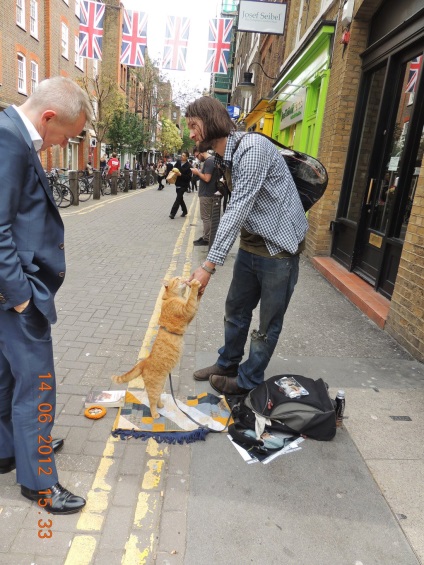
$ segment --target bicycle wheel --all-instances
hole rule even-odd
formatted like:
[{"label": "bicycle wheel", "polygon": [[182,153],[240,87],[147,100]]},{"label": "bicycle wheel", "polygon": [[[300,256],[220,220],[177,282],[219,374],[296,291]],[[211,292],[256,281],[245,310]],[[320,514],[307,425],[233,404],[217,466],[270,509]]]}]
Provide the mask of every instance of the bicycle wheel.
[{"label": "bicycle wheel", "polygon": [[81,201],[85,201],[89,199],[91,197],[92,193],[92,184],[86,179],[82,178],[78,180],[79,196],[79,200]]},{"label": "bicycle wheel", "polygon": [[55,185],[51,185],[51,189],[52,191],[53,197],[57,206],[59,207],[61,203],[62,199],[62,193],[60,189]]},{"label": "bicycle wheel", "polygon": [[125,179],[123,178],[118,178],[117,183],[117,190],[122,191],[125,189]]},{"label": "bicycle wheel", "polygon": [[103,177],[101,187],[101,191],[102,195],[110,195],[111,193],[111,183],[110,179],[104,178]]},{"label": "bicycle wheel", "polygon": [[62,195],[62,200],[59,206],[59,207],[64,208],[66,208],[73,204],[73,200],[74,200],[72,192],[71,192],[69,187],[64,184],[62,184],[58,183],[57,185]]}]

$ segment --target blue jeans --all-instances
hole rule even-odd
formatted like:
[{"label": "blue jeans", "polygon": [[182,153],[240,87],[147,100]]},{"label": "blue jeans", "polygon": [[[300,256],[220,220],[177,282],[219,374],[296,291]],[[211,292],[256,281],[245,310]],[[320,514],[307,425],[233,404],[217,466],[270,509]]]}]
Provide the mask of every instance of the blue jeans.
[{"label": "blue jeans", "polygon": [[264,381],[264,373],[273,353],[282,329],[285,314],[298,279],[299,265],[299,256],[279,259],[262,257],[239,249],[235,263],[231,285],[226,299],[224,324],[225,336],[225,345],[219,349],[218,365],[226,368],[240,363],[243,357],[253,312],[260,300],[259,330],[252,330],[249,357],[238,367],[238,386],[248,389],[254,388]]}]

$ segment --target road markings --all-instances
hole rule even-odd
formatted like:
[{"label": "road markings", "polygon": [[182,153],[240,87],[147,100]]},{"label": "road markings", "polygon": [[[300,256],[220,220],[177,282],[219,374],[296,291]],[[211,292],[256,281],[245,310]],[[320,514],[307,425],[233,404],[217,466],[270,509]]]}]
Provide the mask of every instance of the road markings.
[{"label": "road markings", "polygon": [[[125,565],[144,565],[152,552],[162,504],[162,497],[160,489],[163,471],[165,470],[165,459],[169,454],[168,447],[162,448],[151,438],[147,443],[146,452],[149,458],[146,463],[146,467],[139,493],[133,521],[133,528],[138,535],[131,534],[126,545],[121,563]],[[87,496],[87,504],[81,514],[76,527],[77,531],[100,533],[110,501],[111,486],[107,481],[108,472],[117,459],[114,459],[115,443],[121,439],[109,436],[91,488]],[[189,237],[185,250],[185,259],[182,276],[188,278],[191,273],[193,247],[192,242],[195,232],[199,211],[199,201],[197,197],[192,203],[174,247],[171,261],[164,278],[168,279],[174,276],[183,247],[184,240],[187,233]],[[70,546],[64,565],[90,565],[97,545],[96,537],[85,534],[76,534]],[[156,336],[163,290],[161,287],[138,357],[140,359],[147,355]],[[141,377],[131,382],[131,388],[144,388]],[[81,210],[77,214],[87,213],[100,207],[106,203],[91,206],[87,211]],[[126,194],[106,202],[115,202],[119,199],[131,196]]]},{"label": "road markings", "polygon": [[91,201],[89,205],[85,205],[83,208],[73,207],[76,209],[66,209],[66,212],[62,212],[61,215],[62,217],[66,217],[78,215],[85,215],[93,212],[103,207],[117,202],[120,200],[151,191],[155,188],[153,186],[146,189],[143,189],[143,193],[138,191],[129,193],[124,193],[117,195],[112,195],[113,197],[106,200]]}]

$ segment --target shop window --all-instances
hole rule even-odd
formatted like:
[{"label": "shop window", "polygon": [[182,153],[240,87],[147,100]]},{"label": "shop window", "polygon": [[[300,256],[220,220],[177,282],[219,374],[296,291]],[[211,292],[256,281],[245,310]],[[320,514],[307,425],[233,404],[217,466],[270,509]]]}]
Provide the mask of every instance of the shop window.
[{"label": "shop window", "polygon": [[288,131],[288,135],[287,146],[290,148],[294,148],[296,133],[297,124],[292,124],[294,125],[291,125]]},{"label": "shop window", "polygon": [[[386,66],[383,66],[372,74],[369,80],[369,93],[365,113],[362,132],[355,172],[346,216],[350,221],[359,222],[364,191],[366,188],[366,182],[377,124],[378,112],[381,100],[381,94],[383,90],[384,79],[386,71]],[[372,187],[371,185],[368,190],[371,191]]]}]

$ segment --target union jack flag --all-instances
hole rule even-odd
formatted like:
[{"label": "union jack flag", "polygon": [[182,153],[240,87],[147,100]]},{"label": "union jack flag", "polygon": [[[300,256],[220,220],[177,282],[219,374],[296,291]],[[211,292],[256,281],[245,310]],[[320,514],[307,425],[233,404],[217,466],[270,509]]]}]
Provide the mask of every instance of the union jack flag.
[{"label": "union jack flag", "polygon": [[79,42],[80,46],[79,53],[82,57],[101,60],[102,56],[103,23],[105,11],[105,4],[83,0],[80,6]]},{"label": "union jack flag", "polygon": [[416,88],[418,76],[420,69],[422,60],[422,56],[418,56],[410,62],[408,82],[406,88],[405,93],[414,92]]},{"label": "union jack flag", "polygon": [[144,66],[144,56],[147,43],[147,21],[148,17],[146,13],[139,12],[135,12],[124,10],[124,17],[121,52],[121,56],[120,63],[132,66]]},{"label": "union jack flag", "polygon": [[162,67],[165,69],[174,70],[180,70],[184,71],[186,68],[187,48],[188,44],[190,27],[190,19],[185,17],[167,16],[166,29]]},{"label": "union jack flag", "polygon": [[232,18],[209,19],[209,36],[207,60],[205,71],[206,72],[221,74],[226,74],[228,69],[228,64],[231,42],[231,35],[233,22]]}]

